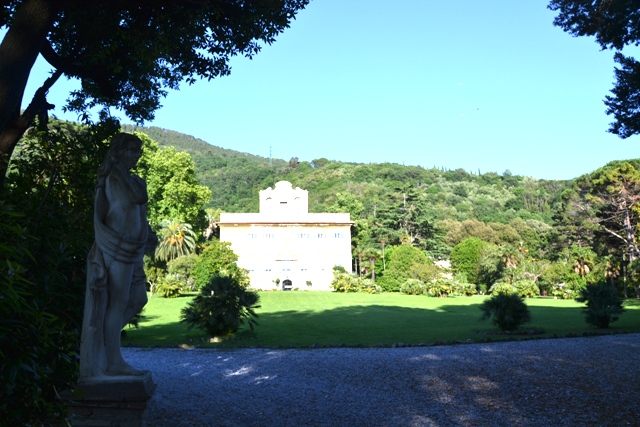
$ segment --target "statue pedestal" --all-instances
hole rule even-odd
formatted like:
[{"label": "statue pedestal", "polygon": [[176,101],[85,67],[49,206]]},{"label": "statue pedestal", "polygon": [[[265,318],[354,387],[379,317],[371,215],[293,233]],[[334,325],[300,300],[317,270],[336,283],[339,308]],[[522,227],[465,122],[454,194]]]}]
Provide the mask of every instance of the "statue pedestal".
[{"label": "statue pedestal", "polygon": [[150,372],[146,372],[142,375],[136,376],[107,376],[80,380],[74,392],[64,393],[62,397],[72,414],[71,421],[73,426],[80,427],[142,427],[147,404],[156,389],[156,385],[152,380]]}]

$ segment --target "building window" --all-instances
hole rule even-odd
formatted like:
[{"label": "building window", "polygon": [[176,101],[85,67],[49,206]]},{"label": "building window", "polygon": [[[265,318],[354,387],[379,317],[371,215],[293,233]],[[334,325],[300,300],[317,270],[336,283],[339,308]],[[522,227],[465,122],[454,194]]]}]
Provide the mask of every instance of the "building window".
[{"label": "building window", "polygon": [[248,237],[252,239],[254,239],[258,238],[258,234],[256,233],[248,233]]},{"label": "building window", "polygon": [[344,234],[340,232],[338,232],[334,234],[334,236],[337,240],[338,239],[344,238]]},{"label": "building window", "polygon": [[318,235],[317,235],[319,239],[325,238],[327,237],[326,233],[318,233]]}]

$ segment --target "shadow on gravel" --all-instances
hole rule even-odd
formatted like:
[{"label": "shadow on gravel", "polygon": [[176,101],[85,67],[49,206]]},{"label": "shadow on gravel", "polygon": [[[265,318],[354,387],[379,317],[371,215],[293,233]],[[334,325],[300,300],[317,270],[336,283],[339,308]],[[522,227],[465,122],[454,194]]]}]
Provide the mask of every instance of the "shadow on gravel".
[{"label": "shadow on gravel", "polygon": [[[149,353],[139,355],[149,368],[170,367],[153,376],[158,382],[158,390],[151,404],[147,425],[188,426],[433,426],[538,426],[637,425],[639,341],[638,336],[620,337],[597,337],[584,340],[555,340],[535,342],[393,349],[253,350],[230,352],[198,350]],[[622,357],[628,365],[624,368],[611,363],[612,356]]]}]

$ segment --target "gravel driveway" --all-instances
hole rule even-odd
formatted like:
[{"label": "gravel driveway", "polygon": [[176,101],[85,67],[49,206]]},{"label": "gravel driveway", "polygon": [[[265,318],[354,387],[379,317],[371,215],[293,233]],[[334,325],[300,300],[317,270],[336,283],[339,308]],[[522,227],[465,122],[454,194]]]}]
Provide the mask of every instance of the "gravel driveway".
[{"label": "gravel driveway", "polygon": [[149,405],[146,420],[147,426],[421,426],[640,426],[640,333],[580,338],[447,346],[360,349],[344,348],[289,350],[254,349],[230,350],[200,349],[123,349],[124,356],[134,367],[151,370],[158,387]]}]

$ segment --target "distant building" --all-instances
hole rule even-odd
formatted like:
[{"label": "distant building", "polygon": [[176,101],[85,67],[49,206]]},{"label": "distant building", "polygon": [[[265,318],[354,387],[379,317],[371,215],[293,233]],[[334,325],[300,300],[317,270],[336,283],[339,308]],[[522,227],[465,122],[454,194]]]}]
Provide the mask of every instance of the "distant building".
[{"label": "distant building", "polygon": [[232,250],[239,256],[238,265],[248,270],[252,288],[267,290],[286,287],[304,290],[330,290],[330,285],[333,275],[333,267],[338,264],[351,272],[351,223],[349,213],[308,213],[308,192],[299,188],[292,189],[292,184],[286,181],[279,181],[275,187],[260,191],[260,204],[259,213],[222,213],[220,219],[220,240],[230,242]]}]

